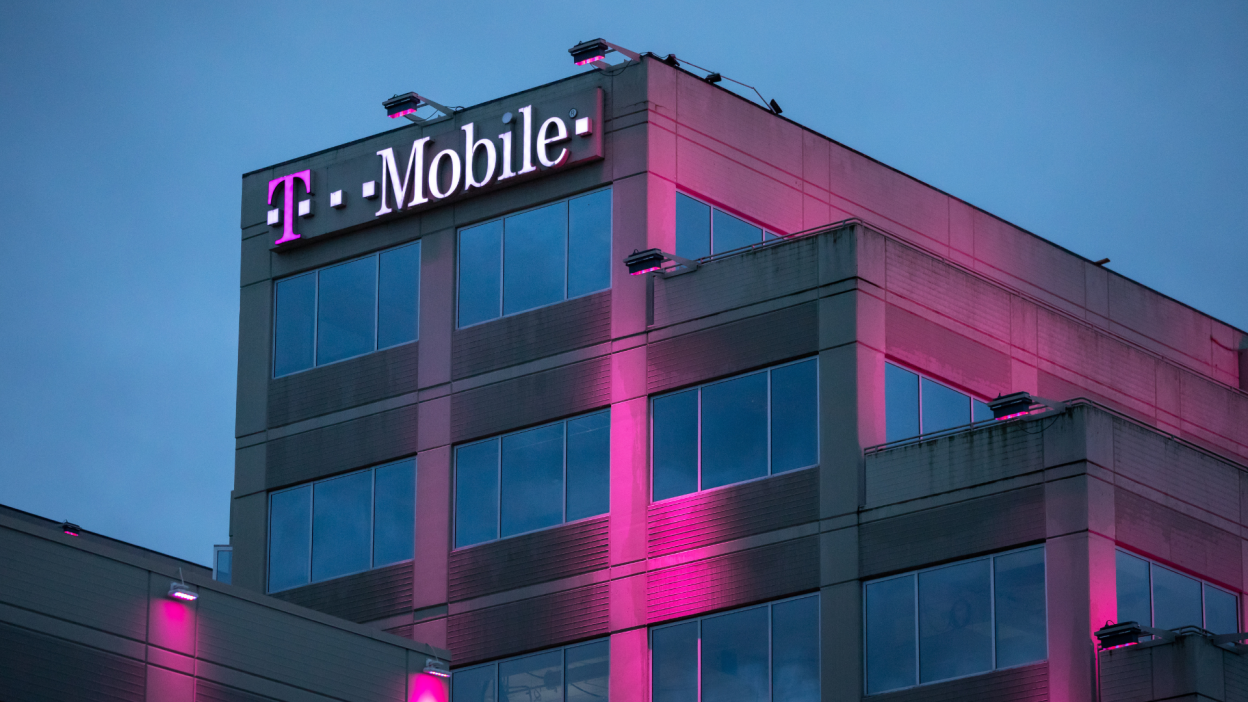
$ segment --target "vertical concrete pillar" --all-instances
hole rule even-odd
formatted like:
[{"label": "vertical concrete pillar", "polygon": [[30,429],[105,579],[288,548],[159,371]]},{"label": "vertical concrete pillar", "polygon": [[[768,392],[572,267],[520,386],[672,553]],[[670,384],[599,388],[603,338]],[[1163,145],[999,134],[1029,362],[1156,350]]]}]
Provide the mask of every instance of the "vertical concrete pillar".
[{"label": "vertical concrete pillar", "polygon": [[856,702],[862,698],[863,685],[862,674],[862,608],[861,585],[857,580],[821,588],[820,596],[821,638],[821,699],[825,702]]},{"label": "vertical concrete pillar", "polygon": [[648,635],[648,630],[644,627],[612,634],[610,640],[610,677],[608,697],[613,702],[646,702],[650,697],[650,657]]},{"label": "vertical concrete pillar", "polygon": [[436,448],[420,452],[417,458],[416,506],[413,571],[413,609],[420,609],[445,604],[448,597],[448,560],[452,542],[451,463],[451,447],[444,445]]},{"label": "vertical concrete pillar", "polygon": [[421,240],[421,259],[418,380],[421,389],[450,382],[452,340],[456,310],[455,251],[456,233],[453,227],[425,234]]}]

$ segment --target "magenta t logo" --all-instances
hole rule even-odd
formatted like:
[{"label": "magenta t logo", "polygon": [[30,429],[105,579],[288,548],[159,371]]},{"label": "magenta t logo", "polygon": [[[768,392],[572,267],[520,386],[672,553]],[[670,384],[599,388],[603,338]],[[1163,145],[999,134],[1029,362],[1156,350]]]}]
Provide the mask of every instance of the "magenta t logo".
[{"label": "magenta t logo", "polygon": [[307,193],[312,195],[311,182],[311,170],[306,170],[280,177],[269,182],[268,187],[268,204],[271,205],[275,190],[279,184],[284,184],[284,192],[282,210],[282,217],[283,235],[274,244],[279,245],[300,238],[299,234],[294,232],[293,227],[295,212],[295,180],[301,180]]}]

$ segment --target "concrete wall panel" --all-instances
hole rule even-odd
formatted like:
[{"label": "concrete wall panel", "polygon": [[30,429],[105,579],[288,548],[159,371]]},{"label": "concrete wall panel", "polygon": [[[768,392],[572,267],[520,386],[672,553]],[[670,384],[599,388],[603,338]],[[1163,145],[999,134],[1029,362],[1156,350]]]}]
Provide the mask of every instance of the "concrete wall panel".
[{"label": "concrete wall panel", "polygon": [[452,361],[452,378],[456,380],[607,341],[611,333],[611,294],[610,290],[458,330],[453,334]]},{"label": "concrete wall panel", "polygon": [[457,666],[491,658],[509,656],[603,635],[608,632],[608,584],[602,583],[453,615],[448,620],[448,644]]},{"label": "concrete wall panel", "polygon": [[399,459],[417,453],[418,405],[414,404],[270,441],[267,445],[267,488],[272,489],[325,477],[337,473]]},{"label": "concrete wall panel", "polygon": [[608,406],[610,398],[610,357],[604,356],[453,394],[451,404],[451,439],[456,443],[541,423]]},{"label": "concrete wall panel", "polygon": [[418,389],[419,342],[396,347],[272,380],[269,384],[267,424],[270,428],[412,392]]},{"label": "concrete wall panel", "polygon": [[412,611],[413,566],[409,561],[388,566],[272,594],[279,599],[355,622],[365,622]]},{"label": "concrete wall panel", "polygon": [[608,559],[608,517],[604,515],[541,531],[453,551],[450,555],[448,575],[450,601],[466,600],[497,592],[560,579],[606,567]]}]

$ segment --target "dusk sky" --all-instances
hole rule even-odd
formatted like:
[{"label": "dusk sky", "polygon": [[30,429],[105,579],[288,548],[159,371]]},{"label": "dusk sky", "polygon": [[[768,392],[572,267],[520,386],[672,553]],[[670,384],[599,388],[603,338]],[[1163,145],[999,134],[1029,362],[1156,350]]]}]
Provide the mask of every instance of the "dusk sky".
[{"label": "dusk sky", "polygon": [[233,473],[241,174],[392,128],[380,101],[412,89],[444,104],[469,106],[588,70],[572,65],[567,48],[598,35],[638,52],[670,53],[754,86],[783,107],[785,116],[1088,258],[1111,257],[1110,268],[1244,330],[1248,318],[1248,1],[1015,2],[542,2],[6,2],[0,36],[0,503],[206,564],[213,544],[226,542]]}]

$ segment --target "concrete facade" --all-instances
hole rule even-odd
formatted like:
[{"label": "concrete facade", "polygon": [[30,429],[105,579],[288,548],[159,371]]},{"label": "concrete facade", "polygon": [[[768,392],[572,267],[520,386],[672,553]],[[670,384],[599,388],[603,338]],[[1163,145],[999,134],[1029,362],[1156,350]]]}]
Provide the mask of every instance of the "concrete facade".
[{"label": "concrete facade", "polygon": [[[274,594],[281,598],[451,650],[456,668],[598,637],[610,637],[612,702],[649,700],[649,626],[815,591],[821,602],[823,700],[863,698],[863,581],[1026,545],[1045,544],[1049,655],[1044,662],[883,694],[890,699],[1094,699],[1093,631],[1115,617],[1115,551],[1124,548],[1239,594],[1245,591],[1248,513],[1248,400],[1243,333],[678,69],[648,57],[621,70],[591,72],[472,108],[426,126],[409,126],[245,175],[243,185],[236,479],[230,518],[236,585],[265,593],[270,492],[404,457],[417,457],[415,558],[407,562]],[[650,500],[650,397],[660,393],[799,358],[819,359],[819,466],[654,503]],[[611,410],[610,510],[608,515],[467,548],[452,548],[454,446],[605,407]],[[613,192],[612,283],[607,291],[461,329],[456,329],[456,236],[460,228],[607,185]],[[458,141],[461,127],[531,104],[553,104],[601,88],[603,157],[508,186],[373,218],[378,202],[358,200],[359,181],[378,177],[381,149],[403,155],[422,136]],[[273,289],[278,279],[417,239],[422,242],[419,342],[278,378],[273,378]],[[980,400],[1022,390],[1072,404],[1067,412],[886,447],[885,363],[902,365]],[[685,193],[784,235],[805,234],[749,251],[712,257],[693,273],[665,279],[629,276],[620,261],[636,249],[674,250],[676,193]],[[297,223],[303,240],[275,247],[277,229],[266,224],[268,182],[307,169],[315,175],[316,216]],[[350,200],[341,213],[328,208],[328,193],[341,187]]]},{"label": "concrete facade", "polygon": [[[428,696],[445,697],[445,682],[422,672],[430,656],[446,661],[448,652],[214,581],[210,569],[89,533],[67,536],[56,523],[14,510],[0,507],[0,552],[5,556],[0,572],[0,698],[17,702],[84,700],[176,702],[227,702],[365,700],[403,702]],[[167,594],[173,581],[183,582],[199,596],[192,603],[173,600]]]}]

